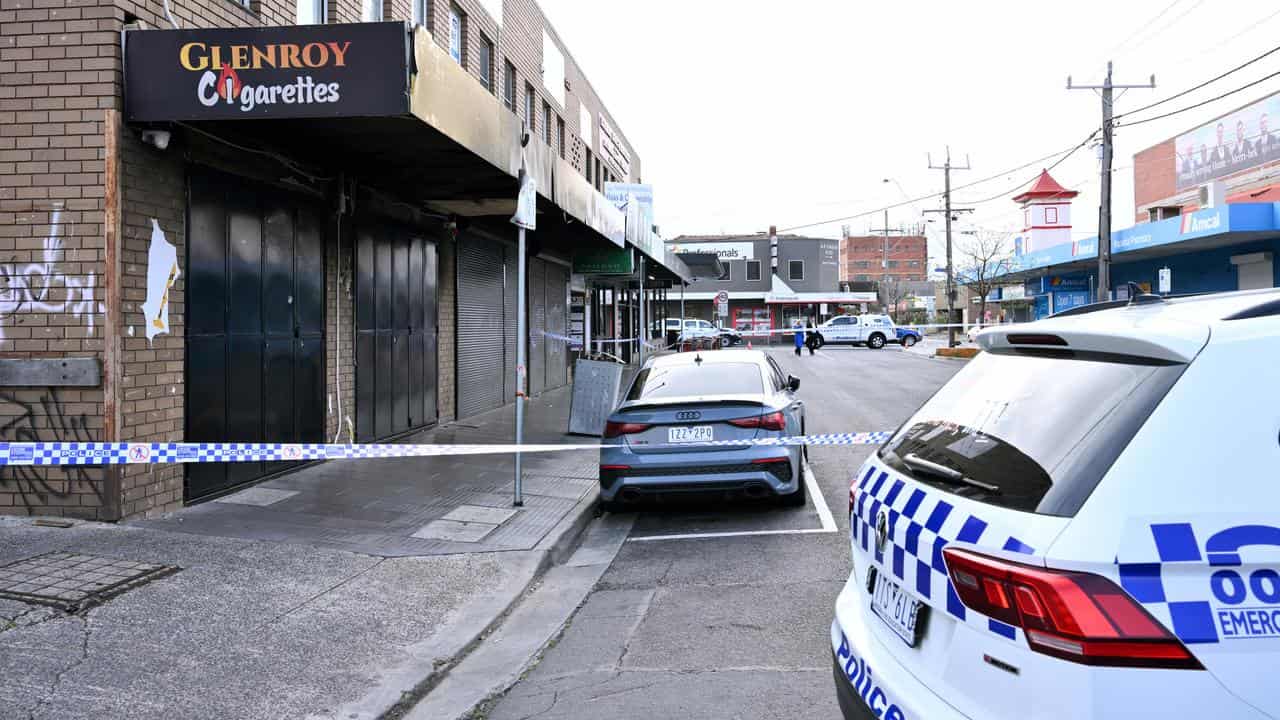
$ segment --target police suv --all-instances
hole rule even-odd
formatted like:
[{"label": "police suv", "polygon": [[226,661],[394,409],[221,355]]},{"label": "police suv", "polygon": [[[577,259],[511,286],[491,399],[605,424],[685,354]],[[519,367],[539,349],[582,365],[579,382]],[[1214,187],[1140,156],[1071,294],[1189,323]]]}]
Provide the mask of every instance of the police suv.
[{"label": "police suv", "polygon": [[911,417],[853,477],[849,501],[854,570],[836,603],[831,639],[838,699],[846,718],[1280,718],[1280,346],[1280,291],[1269,290],[1166,300],[1154,295],[1084,307],[1032,324],[987,329],[977,337],[983,351]]}]

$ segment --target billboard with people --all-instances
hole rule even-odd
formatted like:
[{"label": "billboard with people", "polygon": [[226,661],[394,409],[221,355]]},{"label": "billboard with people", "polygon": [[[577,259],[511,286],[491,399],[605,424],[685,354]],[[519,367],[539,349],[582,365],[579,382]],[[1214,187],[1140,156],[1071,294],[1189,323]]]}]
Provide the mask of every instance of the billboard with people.
[{"label": "billboard with people", "polygon": [[1280,158],[1280,138],[1269,127],[1270,120],[1280,117],[1280,94],[1276,94],[1177,137],[1174,161],[1176,165],[1176,187],[1180,191]]}]

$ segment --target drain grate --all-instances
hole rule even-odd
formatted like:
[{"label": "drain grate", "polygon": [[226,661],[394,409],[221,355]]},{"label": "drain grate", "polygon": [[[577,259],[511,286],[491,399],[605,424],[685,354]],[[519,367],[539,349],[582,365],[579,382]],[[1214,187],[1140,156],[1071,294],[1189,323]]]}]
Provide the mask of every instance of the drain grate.
[{"label": "drain grate", "polygon": [[0,597],[56,607],[67,612],[75,612],[101,602],[113,596],[177,571],[179,567],[149,563],[143,563],[85,554],[57,551],[22,560],[0,567]]}]

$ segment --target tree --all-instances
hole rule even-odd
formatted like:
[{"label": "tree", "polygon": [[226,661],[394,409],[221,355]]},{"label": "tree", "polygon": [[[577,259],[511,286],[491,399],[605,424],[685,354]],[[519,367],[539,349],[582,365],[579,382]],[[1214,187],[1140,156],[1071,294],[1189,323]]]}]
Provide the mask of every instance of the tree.
[{"label": "tree", "polygon": [[987,297],[995,287],[996,279],[1008,271],[1011,252],[1011,232],[979,231],[960,244],[960,253],[964,263],[964,269],[959,272],[959,280],[976,293],[979,299],[979,324],[985,323]]},{"label": "tree", "polygon": [[885,276],[878,284],[878,292],[879,300],[886,309],[896,324],[897,321],[896,313],[899,303],[909,295],[909,289],[904,281],[897,277]]}]

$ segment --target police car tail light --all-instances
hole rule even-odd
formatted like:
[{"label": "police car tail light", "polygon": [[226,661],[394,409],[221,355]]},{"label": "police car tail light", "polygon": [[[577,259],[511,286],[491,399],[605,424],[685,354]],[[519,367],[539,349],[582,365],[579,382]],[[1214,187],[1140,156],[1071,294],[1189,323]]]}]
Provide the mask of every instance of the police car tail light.
[{"label": "police car tail light", "polygon": [[1023,629],[1029,646],[1035,651],[1087,665],[1204,669],[1184,645],[1132,598],[1106,577],[1080,572],[1052,570],[1014,563],[955,548],[945,548],[943,553],[953,587],[965,606],[989,617]]},{"label": "police car tail light", "polygon": [[604,438],[611,438],[623,435],[639,433],[649,429],[652,425],[641,423],[625,422],[607,421],[603,435]]},{"label": "police car tail light", "polygon": [[781,411],[753,417],[730,420],[728,422],[732,425],[743,428],[753,428],[780,431],[785,429],[785,417]]}]

